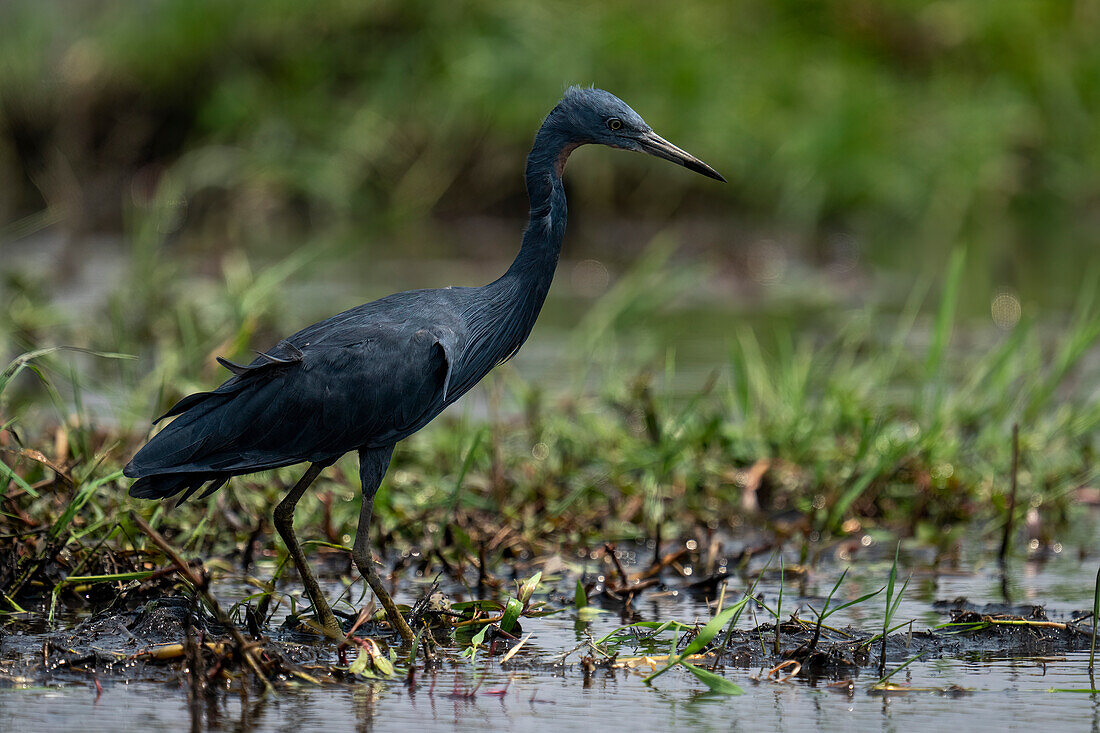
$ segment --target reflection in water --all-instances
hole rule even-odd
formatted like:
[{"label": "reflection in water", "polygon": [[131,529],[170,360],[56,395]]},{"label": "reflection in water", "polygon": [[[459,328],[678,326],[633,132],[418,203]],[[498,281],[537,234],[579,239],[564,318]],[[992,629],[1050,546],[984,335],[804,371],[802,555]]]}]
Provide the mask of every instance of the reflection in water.
[{"label": "reflection in water", "polygon": [[356,688],[352,694],[352,709],[356,722],[356,730],[365,733],[373,728],[377,698],[380,692],[376,683],[368,683]]}]

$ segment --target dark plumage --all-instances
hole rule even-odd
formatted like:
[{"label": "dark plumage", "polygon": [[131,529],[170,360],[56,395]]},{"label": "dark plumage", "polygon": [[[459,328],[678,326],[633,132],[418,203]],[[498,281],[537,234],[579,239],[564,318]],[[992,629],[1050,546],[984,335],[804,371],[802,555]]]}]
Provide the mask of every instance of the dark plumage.
[{"label": "dark plumage", "polygon": [[[184,500],[205,485],[204,496],[220,488],[232,476],[309,461],[311,469],[276,511],[276,523],[289,547],[317,610],[330,634],[335,622],[296,546],[289,520],[295,502],[319,471],[350,450],[360,451],[364,498],[354,558],[369,582],[373,572],[365,542],[373,499],[395,443],[417,431],[519,349],[529,334],[551,285],[566,225],[566,199],[561,177],[568,154],[580,144],[594,143],[655,154],[722,181],[713,169],[656,135],[634,111],[607,91],[572,87],[543,122],[527,160],[526,181],[530,202],[530,218],[519,253],[505,275],[483,287],[460,287],[402,292],[362,305],[300,330],[244,366],[219,359],[234,375],[215,390],[185,397],[159,419],[176,417],[137,453],[123,471],[135,480],[129,492],[134,497],[159,499],[181,494]],[[395,625],[405,636],[408,630],[379,584],[371,583]]]}]

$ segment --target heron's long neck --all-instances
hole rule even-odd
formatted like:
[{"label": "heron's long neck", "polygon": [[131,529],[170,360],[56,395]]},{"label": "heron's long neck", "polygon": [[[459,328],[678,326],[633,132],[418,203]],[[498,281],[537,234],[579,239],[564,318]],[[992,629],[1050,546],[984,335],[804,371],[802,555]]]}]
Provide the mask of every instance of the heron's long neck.
[{"label": "heron's long neck", "polygon": [[567,203],[561,177],[566,157],[576,146],[567,136],[554,129],[549,120],[543,126],[527,159],[526,182],[530,205],[529,220],[519,253],[505,274],[485,288],[491,304],[485,319],[493,321],[498,338],[494,339],[498,348],[504,352],[499,358],[508,356],[523,343],[532,328],[550,287],[558,260],[567,220]]},{"label": "heron's long neck", "polygon": [[508,281],[534,299],[536,315],[551,284],[558,260],[567,221],[567,202],[561,178],[566,158],[575,146],[564,137],[543,126],[528,157],[525,176],[530,205],[529,222],[524,233],[520,251],[502,280]]},{"label": "heron's long neck", "polygon": [[527,161],[526,180],[530,204],[530,216],[519,253],[505,274],[491,284],[471,290],[464,316],[467,328],[467,342],[455,367],[451,402],[471,387],[495,366],[515,353],[528,337],[548,292],[555,271],[566,226],[566,199],[561,179],[565,159],[575,146],[568,136],[555,128],[553,112],[540,130]]}]

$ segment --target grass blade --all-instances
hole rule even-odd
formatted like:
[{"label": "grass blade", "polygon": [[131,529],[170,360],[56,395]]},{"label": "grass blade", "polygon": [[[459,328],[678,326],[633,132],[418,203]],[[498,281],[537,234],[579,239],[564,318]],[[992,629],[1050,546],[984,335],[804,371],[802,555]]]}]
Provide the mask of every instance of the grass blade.
[{"label": "grass blade", "polygon": [[739,686],[731,682],[725,678],[710,671],[687,662],[681,662],[679,663],[706,685],[711,691],[715,693],[734,696],[744,694],[744,690]]},{"label": "grass blade", "polygon": [[706,647],[715,636],[725,627],[726,623],[746,605],[751,598],[745,597],[725,610],[711,618],[709,622],[703,627],[695,637],[679,655],[670,655],[669,663],[663,668],[655,672],[644,679],[647,684],[683,660],[697,653]]}]

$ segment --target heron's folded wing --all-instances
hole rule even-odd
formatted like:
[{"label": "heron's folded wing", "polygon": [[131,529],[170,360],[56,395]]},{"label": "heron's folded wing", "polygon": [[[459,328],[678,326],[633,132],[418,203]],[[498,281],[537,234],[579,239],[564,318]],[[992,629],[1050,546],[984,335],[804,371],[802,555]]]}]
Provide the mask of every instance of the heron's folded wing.
[{"label": "heron's folded wing", "polygon": [[128,475],[139,476],[168,471],[220,471],[237,473],[307,461],[325,461],[357,448],[392,444],[425,424],[443,408],[455,345],[454,333],[435,328],[375,327],[347,335],[355,338],[330,339],[322,343],[295,346],[298,358],[279,361],[261,357],[248,366],[235,369],[235,376],[216,390],[184,399],[170,413],[179,416],[149,441],[127,468]]}]

